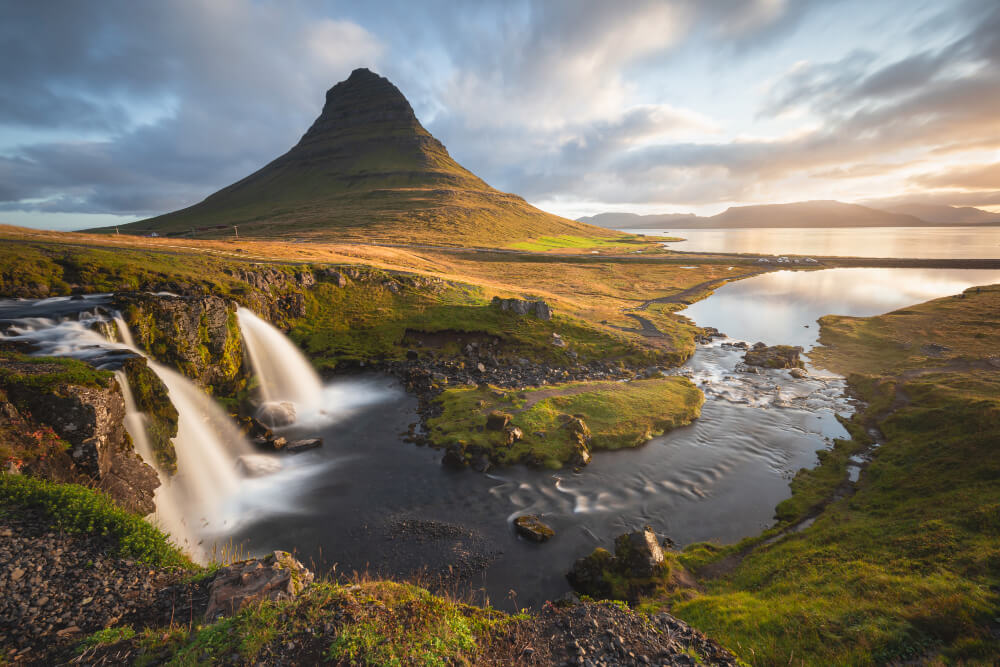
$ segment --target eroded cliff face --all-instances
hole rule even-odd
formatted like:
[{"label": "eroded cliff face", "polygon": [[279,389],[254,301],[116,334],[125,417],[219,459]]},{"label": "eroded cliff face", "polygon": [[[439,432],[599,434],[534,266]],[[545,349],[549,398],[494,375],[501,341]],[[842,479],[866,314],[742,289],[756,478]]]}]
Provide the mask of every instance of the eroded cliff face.
[{"label": "eroded cliff face", "polygon": [[80,369],[82,363],[63,359],[61,363],[5,354],[0,359],[0,410],[6,445],[7,469],[12,472],[21,470],[56,480],[94,485],[107,493],[125,508],[146,515],[154,510],[153,493],[159,483],[156,473],[137,456],[124,425],[125,403],[121,388],[112,374]]},{"label": "eroded cliff face", "polygon": [[141,293],[116,294],[114,305],[121,313],[137,345],[158,361],[172,367],[215,394],[232,395],[239,389],[243,381],[243,347],[236,315],[236,302],[216,296],[181,296]]}]

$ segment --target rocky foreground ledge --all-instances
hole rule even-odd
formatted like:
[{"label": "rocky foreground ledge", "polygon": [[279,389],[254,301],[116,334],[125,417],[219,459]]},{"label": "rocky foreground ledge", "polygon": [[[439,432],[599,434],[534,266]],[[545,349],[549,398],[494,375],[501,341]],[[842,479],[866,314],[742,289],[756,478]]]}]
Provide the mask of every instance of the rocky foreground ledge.
[{"label": "rocky foreground ledge", "polygon": [[536,613],[514,616],[440,597],[410,584],[364,579],[338,583],[318,579],[291,555],[281,552],[216,569],[153,565],[122,556],[115,539],[90,533],[68,533],[55,527],[45,510],[5,504],[0,515],[0,662],[21,665],[215,664],[240,665],[383,664],[399,660],[401,664],[651,665],[739,664],[729,651],[665,612],[646,617],[620,603],[584,601],[548,603]]}]

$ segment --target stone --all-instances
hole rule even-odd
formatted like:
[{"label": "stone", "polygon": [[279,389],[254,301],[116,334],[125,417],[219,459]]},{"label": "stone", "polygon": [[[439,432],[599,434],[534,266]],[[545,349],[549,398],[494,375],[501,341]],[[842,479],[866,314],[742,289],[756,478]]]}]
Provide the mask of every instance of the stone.
[{"label": "stone", "polygon": [[792,368],[790,371],[790,375],[794,378],[799,379],[803,379],[808,377],[808,373],[802,368]]},{"label": "stone", "polygon": [[519,441],[523,438],[523,432],[519,427],[513,426],[508,426],[505,430],[505,443],[508,447]]},{"label": "stone", "polygon": [[646,526],[643,530],[636,531],[619,536],[615,543],[615,558],[618,564],[618,568],[630,577],[651,577],[659,571],[664,561],[664,555],[656,535],[650,527]]},{"label": "stone", "polygon": [[317,437],[317,438],[302,439],[290,442],[285,446],[284,451],[292,453],[298,453],[321,447],[323,444],[323,440]]},{"label": "stone", "polygon": [[296,419],[296,413],[295,406],[289,402],[265,402],[257,409],[256,418],[260,422],[270,428],[278,428],[289,425],[294,423]]},{"label": "stone", "polygon": [[577,560],[567,575],[567,579],[574,590],[591,596],[597,599],[605,599],[611,595],[611,587],[604,575],[605,571],[613,570],[615,563],[615,556],[605,549],[597,548],[589,555]]},{"label": "stone", "polygon": [[566,347],[566,343],[559,334],[554,332],[551,339],[552,344],[557,347]]},{"label": "stone", "polygon": [[525,300],[513,298],[505,299],[498,297],[494,297],[491,303],[493,307],[498,308],[502,311],[524,316],[532,316],[542,320],[551,320],[552,314],[551,309],[544,301],[538,300]]},{"label": "stone", "polygon": [[209,620],[236,613],[248,604],[265,600],[284,600],[293,599],[313,581],[315,575],[287,552],[275,551],[265,557],[235,563],[219,570],[209,587],[209,598],[205,616]]},{"label": "stone", "polygon": [[468,466],[468,463],[465,457],[463,447],[456,445],[452,445],[446,449],[442,459],[442,465],[455,468],[464,468]]},{"label": "stone", "polygon": [[321,275],[331,283],[337,287],[347,287],[347,280],[343,274],[336,270],[332,269],[325,269]]},{"label": "stone", "polygon": [[547,525],[536,515],[524,515],[517,517],[514,521],[514,525],[518,534],[531,541],[538,542],[544,542],[552,538],[555,534],[552,528]]},{"label": "stone", "polygon": [[749,366],[777,369],[803,367],[799,356],[804,349],[799,346],[792,346],[784,345],[768,346],[759,341],[746,351],[743,362]]},{"label": "stone", "polygon": [[511,421],[511,415],[497,411],[493,411],[488,416],[486,422],[486,427],[488,430],[501,431],[505,429]]},{"label": "stone", "polygon": [[287,439],[283,437],[275,437],[269,440],[269,445],[275,449],[279,450],[285,447],[288,443]]},{"label": "stone", "polygon": [[476,364],[476,369],[481,373],[485,373],[486,369],[485,365],[481,362],[480,362]]},{"label": "stone", "polygon": [[280,462],[273,457],[262,455],[247,454],[237,457],[236,462],[236,469],[242,476],[252,478],[265,476],[280,471],[282,467]]}]

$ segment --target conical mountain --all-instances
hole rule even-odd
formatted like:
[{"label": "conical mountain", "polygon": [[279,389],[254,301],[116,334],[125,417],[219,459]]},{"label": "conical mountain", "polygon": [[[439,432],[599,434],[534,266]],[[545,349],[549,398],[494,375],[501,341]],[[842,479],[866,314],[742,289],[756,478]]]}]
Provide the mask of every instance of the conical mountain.
[{"label": "conical mountain", "polygon": [[293,148],[256,172],[185,209],[120,227],[132,233],[193,234],[208,237],[233,236],[232,226],[237,224],[240,237],[283,238],[290,236],[319,240],[371,240],[389,242],[503,246],[521,239],[563,234],[607,236],[610,232],[535,209],[518,196],[497,191],[453,160],[444,146],[421,125],[406,98],[390,81],[366,69],[359,69],[327,92],[325,105],[319,117]]}]

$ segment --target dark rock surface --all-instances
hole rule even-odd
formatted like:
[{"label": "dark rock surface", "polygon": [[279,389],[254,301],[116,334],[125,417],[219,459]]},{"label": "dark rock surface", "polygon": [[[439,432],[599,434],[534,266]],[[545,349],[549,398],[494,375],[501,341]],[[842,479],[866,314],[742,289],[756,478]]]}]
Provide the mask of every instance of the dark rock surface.
[{"label": "dark rock surface", "polygon": [[236,315],[236,303],[217,296],[171,296],[142,293],[120,293],[115,295],[114,306],[121,312],[137,344],[158,361],[176,369],[202,386],[212,388],[213,393],[230,395],[237,389],[243,368],[243,346]]},{"label": "dark rock surface", "polygon": [[[671,588],[690,588],[695,586],[693,579],[681,566],[669,568],[658,537],[647,525],[644,529],[624,534],[615,539],[614,554],[602,548],[595,549],[591,554],[576,561],[567,578],[574,590],[598,599],[614,598],[637,602],[641,596],[660,586]],[[613,581],[617,582],[617,588],[613,588]]]},{"label": "dark rock surface", "polygon": [[517,517],[514,521],[514,525],[518,534],[531,541],[538,542],[544,542],[552,538],[555,534],[552,528],[547,525],[537,515],[524,515]]},{"label": "dark rock surface", "polygon": [[180,575],[173,571],[156,568],[111,556],[114,545],[105,538],[94,535],[68,535],[52,529],[47,519],[31,510],[0,513],[0,644],[11,662],[41,665],[61,664],[54,657],[91,632],[127,621],[145,613],[157,604],[157,591],[176,581]]},{"label": "dark rock surface", "polygon": [[[1,383],[0,392],[4,398],[4,421],[8,428],[32,431],[38,426],[50,427],[54,435],[69,444],[68,456],[56,454],[42,465],[30,465],[23,471],[62,482],[74,482],[93,486],[106,492],[122,507],[136,513],[147,514],[154,510],[153,493],[160,483],[155,471],[143,462],[135,452],[124,425],[125,405],[121,386],[112,378],[102,385],[76,384],[68,381],[58,382],[54,387],[38,386],[29,381]],[[16,372],[19,377],[29,377],[34,374],[45,375],[53,371],[45,363],[4,360],[5,370]],[[23,418],[21,412],[34,417],[30,419]]]},{"label": "dark rock surface", "polygon": [[529,622],[520,629],[519,642],[520,654],[509,658],[521,664],[536,665],[575,665],[599,667],[626,665],[645,665],[678,666],[715,665],[727,667],[738,665],[736,657],[708,637],[667,613],[660,613],[647,617],[606,602],[585,602],[566,606],[548,604]]},{"label": "dark rock surface", "polygon": [[774,369],[795,368],[804,366],[798,356],[803,352],[803,347],[783,345],[768,346],[760,341],[748,349],[743,360],[747,365]]}]

